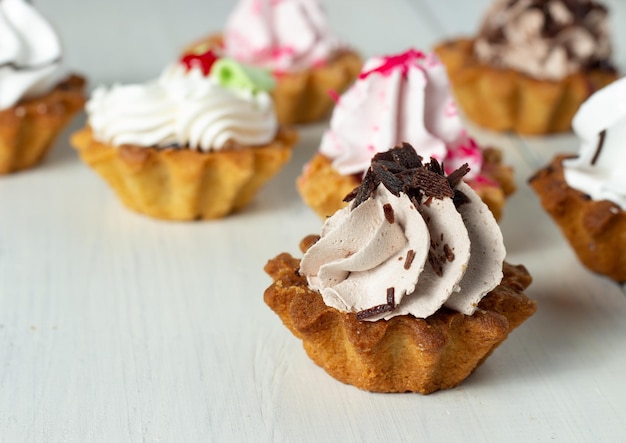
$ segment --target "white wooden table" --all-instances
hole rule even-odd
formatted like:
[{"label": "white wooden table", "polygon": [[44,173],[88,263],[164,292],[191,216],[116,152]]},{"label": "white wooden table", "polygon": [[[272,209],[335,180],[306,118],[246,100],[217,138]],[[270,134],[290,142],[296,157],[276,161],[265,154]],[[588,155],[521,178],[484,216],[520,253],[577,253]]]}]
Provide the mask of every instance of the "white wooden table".
[{"label": "white wooden table", "polygon": [[[557,152],[576,150],[573,136],[526,139],[471,129],[480,142],[502,147],[508,163],[515,165],[519,191],[509,200],[502,225],[510,263],[525,263],[535,278],[527,293],[538,302],[538,312],[512,335],[484,364],[458,388],[426,396],[415,394],[371,394],[335,381],[308,359],[300,344],[261,300],[270,280],[262,270],[266,260],[285,250],[298,255],[297,242],[306,234],[319,232],[320,222],[300,200],[293,184],[302,166],[315,153],[325,123],[301,128],[302,139],[292,161],[244,212],[216,222],[170,223],[152,220],[125,210],[104,183],[78,160],[66,137],[84,123],[82,116],[68,129],[42,167],[0,179],[0,442],[31,442],[382,441],[585,441],[626,441],[626,299],[616,284],[583,269],[526,184],[528,176]],[[209,31],[219,30],[233,3],[227,0],[158,0],[110,1],[35,0],[62,32],[69,64],[88,76],[92,85],[154,78],[182,46]],[[410,46],[426,50],[443,38],[474,31],[489,0],[327,0],[326,5],[334,27],[366,55],[400,52]],[[626,67],[626,28],[626,2],[612,0],[613,23],[619,67]]]}]

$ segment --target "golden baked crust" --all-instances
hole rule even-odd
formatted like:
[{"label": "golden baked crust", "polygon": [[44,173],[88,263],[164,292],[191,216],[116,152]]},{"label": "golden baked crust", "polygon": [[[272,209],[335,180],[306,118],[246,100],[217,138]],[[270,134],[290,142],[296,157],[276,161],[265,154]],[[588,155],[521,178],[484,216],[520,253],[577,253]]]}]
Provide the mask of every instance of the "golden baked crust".
[{"label": "golden baked crust", "polygon": [[617,73],[602,70],[594,70],[572,74],[560,81],[537,80],[515,70],[495,68],[479,62],[473,54],[473,39],[458,39],[445,42],[435,47],[435,51],[446,66],[451,85],[457,102],[469,119],[484,127],[499,131],[512,131],[522,134],[543,134],[569,131],[572,119],[579,107],[592,93],[617,79]]},{"label": "golden baked crust", "polygon": [[287,328],[297,337],[302,339],[304,348],[311,359],[337,380],[365,390],[377,392],[417,392],[424,394],[456,386],[487,358],[494,349],[518,326],[536,311],[536,303],[527,298],[522,291],[531,283],[531,277],[523,266],[504,265],[504,278],[500,285],[482,299],[476,312],[471,317],[443,308],[427,319],[420,319],[407,315],[395,317],[388,321],[359,322],[354,314],[347,314],[325,305],[320,294],[309,289],[305,277],[298,276],[299,260],[284,252],[268,262],[264,268],[274,281],[264,294],[264,301],[281,319]]},{"label": "golden baked crust", "polygon": [[570,187],[564,179],[562,161],[569,156],[560,155],[530,178],[529,183],[539,197],[543,207],[554,220],[582,263],[591,270],[609,277],[619,282],[626,282],[626,212],[614,203],[606,200],[596,201],[584,193]]},{"label": "golden baked crust", "polygon": [[21,101],[12,107],[0,111],[0,174],[6,174],[28,168],[40,162],[53,144],[56,137],[77,112],[83,108],[85,101],[84,91],[85,79],[77,75],[72,75],[60,83],[50,92],[40,97]]},{"label": "golden baked crust", "polygon": [[210,219],[219,218],[242,208],[250,202],[260,187],[276,174],[291,157],[292,148],[297,142],[297,133],[290,129],[281,129],[274,140],[267,145],[258,147],[246,147],[213,152],[200,152],[188,149],[155,149],[128,145],[116,147],[101,143],[94,139],[91,129],[86,128],[72,135],[72,143],[78,151],[82,160],[93,168],[114,190],[125,205],[133,210],[156,218],[176,220]]},{"label": "golden baked crust", "polygon": [[[332,165],[331,160],[318,152],[305,167],[302,174],[298,177],[296,185],[303,200],[323,219],[327,218],[346,205],[343,201],[344,197],[355,188],[360,185],[360,175],[341,175]],[[487,205],[498,221],[501,217],[506,197],[514,192],[516,188],[512,168],[502,164],[502,154],[498,149],[492,148],[483,149],[484,161],[482,174],[490,181],[482,181],[472,180],[468,182]]]},{"label": "golden baked crust", "polygon": [[[271,94],[274,100],[277,117],[279,122],[287,125],[314,122],[326,117],[331,111],[334,106],[334,100],[329,93],[330,90],[339,95],[345,91],[354,81],[359,74],[363,64],[361,57],[354,51],[346,49],[338,52],[325,65],[296,73],[285,73],[276,77],[277,85]],[[211,35],[197,42],[185,49],[184,53],[202,52],[214,47],[222,47],[222,35]]]}]

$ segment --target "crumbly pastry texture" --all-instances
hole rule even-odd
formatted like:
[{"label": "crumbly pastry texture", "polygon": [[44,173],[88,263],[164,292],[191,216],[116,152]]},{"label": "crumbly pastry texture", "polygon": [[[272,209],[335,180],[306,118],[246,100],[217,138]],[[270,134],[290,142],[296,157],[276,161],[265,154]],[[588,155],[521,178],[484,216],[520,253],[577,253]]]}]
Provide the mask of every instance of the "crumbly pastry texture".
[{"label": "crumbly pastry texture", "polygon": [[446,66],[455,97],[460,107],[469,119],[481,126],[497,131],[513,131],[520,134],[535,135],[570,131],[572,119],[581,104],[593,93],[617,79],[617,74],[612,70],[596,68],[570,74],[558,81],[536,79],[512,69],[496,67],[480,62],[474,54],[474,39],[457,39],[444,42],[436,47],[435,51]]},{"label": "crumbly pastry texture", "polygon": [[[309,123],[320,120],[328,115],[334,106],[334,96],[343,93],[359,75],[363,63],[361,57],[354,51],[346,48],[338,50],[331,59],[322,65],[298,72],[282,73],[276,74],[276,87],[272,92],[278,121],[283,124],[294,124]],[[221,35],[211,35],[193,44],[185,49],[184,53],[202,52],[208,48],[221,48],[223,44],[223,39]]]},{"label": "crumbly pastry texture", "polygon": [[[305,351],[314,362],[339,381],[372,392],[416,392],[427,394],[456,386],[478,367],[509,334],[535,312],[537,305],[521,292],[531,283],[531,278],[524,266],[515,266],[505,263],[503,269],[504,277],[500,285],[483,298],[474,314],[469,316],[444,308],[426,319],[418,319],[409,315],[395,317],[388,321],[360,322],[355,313],[343,313],[324,304],[320,294],[309,289],[306,278],[298,274],[300,261],[284,252],[268,262],[264,269],[274,281],[264,294],[264,301],[281,319],[284,324],[294,335],[302,340]],[[315,238],[308,237],[300,244],[303,252],[314,242]]]},{"label": "crumbly pastry texture", "polygon": [[[305,167],[303,173],[297,178],[297,187],[304,201],[315,211],[317,215],[324,219],[347,205],[343,198],[361,183],[361,175],[341,175],[333,166],[331,160],[318,152]],[[516,188],[512,167],[502,164],[502,152],[495,148],[487,148],[482,151],[484,161],[482,171],[483,178],[468,182],[487,205],[497,220],[501,219],[506,197],[513,193]]]},{"label": "crumbly pastry texture", "polygon": [[564,177],[563,162],[569,156],[561,155],[554,158],[549,165],[539,170],[529,181],[530,185],[539,197],[543,207],[554,220],[582,263],[591,270],[620,282],[626,282],[626,217],[626,212],[616,204],[607,200],[593,200],[588,195],[569,186]]},{"label": "crumbly pastry texture", "polygon": [[92,130],[88,127],[74,134],[72,141],[82,160],[93,168],[113,189],[126,206],[138,212],[157,218],[175,220],[214,219],[239,210],[250,202],[260,187],[276,174],[291,157],[292,149],[297,141],[296,131],[284,128],[280,129],[273,141],[263,146],[236,148],[221,151],[201,152],[188,149],[166,148],[161,149],[129,145],[115,146],[102,143],[94,139]]},{"label": "crumbly pastry texture", "polygon": [[75,114],[83,108],[85,101],[84,91],[85,80],[77,75],[72,75],[59,84],[51,91],[39,97],[22,100],[13,106],[0,111],[0,174],[6,174],[30,168],[41,161],[52,146],[58,135],[69,122]]}]

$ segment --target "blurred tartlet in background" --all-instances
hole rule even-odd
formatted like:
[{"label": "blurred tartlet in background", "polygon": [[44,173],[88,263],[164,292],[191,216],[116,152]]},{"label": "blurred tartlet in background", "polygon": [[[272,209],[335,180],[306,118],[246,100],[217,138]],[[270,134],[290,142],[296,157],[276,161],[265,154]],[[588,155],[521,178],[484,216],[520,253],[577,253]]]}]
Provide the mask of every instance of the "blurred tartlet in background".
[{"label": "blurred tartlet in background", "polygon": [[309,123],[326,117],[334,105],[333,96],[341,93],[355,80],[362,66],[362,61],[358,53],[340,40],[329,27],[323,8],[318,0],[285,0],[278,2],[267,0],[240,0],[232,12],[222,33],[210,35],[191,45],[185,50],[186,54],[200,53],[210,49],[248,65],[270,69],[276,79],[276,87],[272,92],[279,122],[286,124]]},{"label": "blurred tartlet in background", "polygon": [[513,168],[503,165],[501,152],[495,148],[482,149],[467,133],[458,114],[455,102],[450,90],[444,66],[433,53],[427,54],[412,49],[401,54],[372,58],[367,61],[357,81],[338,99],[330,121],[330,126],[323,136],[319,150],[305,166],[297,182],[298,189],[305,202],[322,218],[328,217],[347,204],[342,198],[360,184],[373,156],[405,142],[410,144],[424,160],[432,157],[443,162],[448,172],[465,163],[469,163],[470,171],[465,178],[487,204],[498,220],[501,216],[506,196],[515,191]]},{"label": "blurred tartlet in background", "polygon": [[476,37],[453,39],[440,44],[434,49],[447,68],[456,99],[468,118],[483,127],[498,131],[511,131],[521,134],[544,134],[570,131],[572,119],[581,103],[595,91],[615,80],[618,74],[611,58],[612,52],[609,28],[609,12],[605,6],[592,0],[497,0],[486,14]]},{"label": "blurred tartlet in background", "polygon": [[107,181],[127,207],[152,217],[174,220],[186,220],[219,218],[244,207],[252,200],[259,188],[275,175],[290,158],[298,137],[294,130],[278,124],[269,92],[274,83],[269,72],[244,66],[208,51],[203,54],[187,56],[167,67],[158,79],[143,84],[115,85],[110,88],[100,87],[95,90],[86,107],[88,117],[87,126],[71,138],[82,159]]}]

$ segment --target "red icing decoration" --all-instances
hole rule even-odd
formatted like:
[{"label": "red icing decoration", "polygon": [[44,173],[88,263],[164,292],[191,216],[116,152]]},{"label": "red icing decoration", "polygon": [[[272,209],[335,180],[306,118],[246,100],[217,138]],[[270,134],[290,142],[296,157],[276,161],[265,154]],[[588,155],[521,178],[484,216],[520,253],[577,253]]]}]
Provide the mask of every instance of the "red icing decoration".
[{"label": "red icing decoration", "polygon": [[197,67],[201,69],[204,76],[208,76],[213,65],[219,58],[211,49],[205,52],[200,54],[188,54],[182,57],[180,61],[187,69],[187,70],[191,70],[192,68]]},{"label": "red icing decoration", "polygon": [[335,104],[339,104],[340,99],[340,95],[334,90],[333,89],[329,89],[327,92],[330,97],[335,103]]},{"label": "red icing decoration", "polygon": [[383,57],[383,64],[376,68],[360,74],[358,79],[364,79],[373,73],[379,73],[383,75],[388,75],[395,69],[401,69],[403,77],[406,75],[410,66],[415,64],[411,63],[417,60],[424,60],[426,57],[424,53],[415,49],[411,49],[399,55],[387,56]]}]

